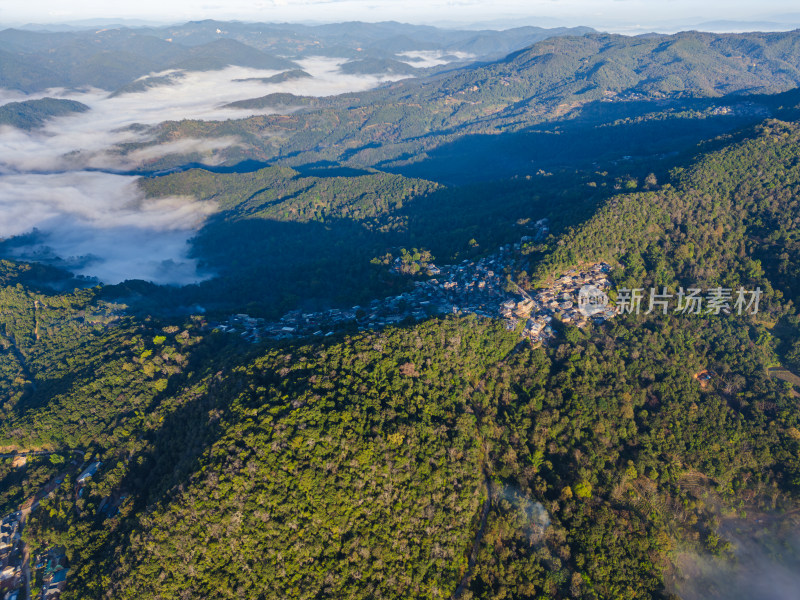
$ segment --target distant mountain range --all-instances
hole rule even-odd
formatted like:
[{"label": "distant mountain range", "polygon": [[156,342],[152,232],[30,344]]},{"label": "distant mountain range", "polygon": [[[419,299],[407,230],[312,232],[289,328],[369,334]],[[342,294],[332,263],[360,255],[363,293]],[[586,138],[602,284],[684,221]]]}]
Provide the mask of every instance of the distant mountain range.
[{"label": "distant mountain range", "polygon": [[8,29],[0,32],[0,87],[27,92],[39,91],[54,87],[74,88],[91,86],[112,91],[123,87],[148,74],[171,69],[210,70],[232,65],[271,70],[283,70],[297,68],[293,60],[311,56],[325,56],[356,60],[348,69],[353,73],[415,73],[414,67],[398,60],[398,52],[426,51],[443,55],[456,53],[471,60],[492,60],[552,36],[584,34],[593,30],[586,28],[560,28],[551,30],[533,27],[526,27],[502,31],[460,31],[391,23],[349,23],[319,26],[251,24],[214,21],[200,21],[172,27],[126,28],[51,32]]},{"label": "distant mountain range", "polygon": [[296,67],[294,62],[270,55],[232,39],[219,39],[189,48],[169,41],[127,30],[102,31],[93,34],[41,33],[6,30],[0,33],[0,87],[30,92],[56,87],[75,88],[89,86],[110,90],[118,89],[147,74],[171,69],[198,70],[211,70],[223,68],[229,64],[262,69],[283,70]]},{"label": "distant mountain range", "polygon": [[788,31],[800,27],[800,18],[796,18],[791,20],[781,21],[756,21],[724,20],[706,21],[698,24],[695,28],[703,31],[728,32],[763,31]]},{"label": "distant mountain range", "polygon": [[[179,136],[238,136],[264,141],[247,158],[284,161],[290,165],[314,159],[347,163],[351,167],[407,168],[436,154],[466,151],[473,154],[482,143],[489,159],[502,159],[503,164],[529,164],[534,157],[552,158],[566,138],[557,131],[535,133],[548,139],[533,144],[530,129],[548,122],[573,131],[575,123],[583,127],[581,135],[563,148],[569,163],[577,156],[604,156],[610,133],[620,130],[619,118],[640,118],[663,123],[664,132],[622,154],[640,154],[647,145],[650,154],[671,151],[670,141],[679,135],[711,135],[722,128],[741,126],[743,119],[763,118],[765,107],[714,111],[713,102],[725,104],[723,98],[735,95],[734,103],[748,102],[744,95],[782,93],[800,85],[800,32],[740,34],[712,34],[688,32],[674,35],[627,36],[604,34],[550,38],[491,63],[447,70],[429,77],[402,80],[376,90],[322,99],[293,114],[291,118],[262,116],[226,123],[171,123],[164,126],[162,140]],[[496,147],[497,133],[517,132],[516,142],[504,150]],[[438,179],[443,174],[437,165],[435,171],[413,172],[415,176]],[[457,169],[462,176],[480,171],[462,166]],[[239,107],[264,106],[262,101],[238,103]],[[622,133],[613,143],[632,139]],[[701,111],[687,119],[685,110]],[[242,158],[240,149],[235,149],[237,161]],[[458,143],[470,139],[469,148]]]}]

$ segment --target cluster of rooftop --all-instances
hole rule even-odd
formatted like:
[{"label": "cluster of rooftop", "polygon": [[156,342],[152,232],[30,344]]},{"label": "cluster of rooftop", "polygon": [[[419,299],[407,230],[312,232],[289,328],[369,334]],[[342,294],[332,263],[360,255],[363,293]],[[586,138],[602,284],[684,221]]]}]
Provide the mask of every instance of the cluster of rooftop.
[{"label": "cluster of rooftop", "polygon": [[23,544],[21,540],[22,514],[19,510],[3,517],[0,523],[0,593],[5,600],[17,600],[22,590],[23,583],[22,572],[24,560]]},{"label": "cluster of rooftop", "polygon": [[[465,260],[456,264],[438,266],[427,262],[424,268],[427,278],[414,281],[414,290],[348,308],[336,308],[318,312],[290,311],[278,321],[270,322],[243,314],[234,315],[224,322],[210,325],[221,331],[240,334],[248,341],[257,342],[263,339],[283,339],[307,336],[329,336],[342,329],[373,329],[403,322],[412,322],[447,313],[472,314],[488,318],[505,318],[509,330],[518,330],[522,322],[521,334],[535,345],[545,343],[555,335],[551,322],[555,318],[582,328],[590,322],[601,323],[617,314],[612,306],[604,307],[600,310],[584,311],[579,305],[581,288],[592,287],[603,293],[611,288],[608,276],[612,267],[603,261],[568,270],[548,286],[535,292],[533,297],[510,279],[524,243],[533,239],[527,235],[519,243],[503,245],[493,254],[477,260]],[[536,223],[539,229],[547,226]],[[391,268],[399,272],[396,265]]]},{"label": "cluster of rooftop", "polygon": [[562,322],[582,328],[586,327],[590,321],[599,324],[615,316],[616,310],[611,305],[601,306],[594,305],[588,309],[581,305],[581,290],[594,289],[601,293],[605,293],[612,287],[608,277],[612,267],[604,261],[588,265],[581,269],[570,269],[548,286],[539,290],[532,296],[523,290],[518,290],[523,297],[520,302],[506,301],[501,308],[501,314],[506,320],[508,329],[516,329],[521,321],[525,323],[521,334],[535,345],[542,345],[555,336],[551,323],[556,318]]}]

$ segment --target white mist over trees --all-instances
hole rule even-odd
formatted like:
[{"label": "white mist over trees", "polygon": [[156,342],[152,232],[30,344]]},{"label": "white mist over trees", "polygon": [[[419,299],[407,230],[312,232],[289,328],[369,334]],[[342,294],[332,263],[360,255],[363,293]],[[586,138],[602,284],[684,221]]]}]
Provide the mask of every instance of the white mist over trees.
[{"label": "white mist over trees", "polygon": [[274,112],[272,108],[247,110],[225,107],[230,102],[281,91],[314,97],[368,89],[398,76],[346,75],[339,72],[340,59],[308,58],[297,62],[311,77],[274,83],[260,81],[281,72],[232,66],[216,71],[156,73],[141,80],[170,76],[166,85],[145,86],[144,91],[112,94],[94,89],[84,91],[52,90],[28,96],[0,89],[0,103],[46,97],[74,99],[90,107],[87,112],[54,118],[38,130],[28,131],[7,126],[0,128],[0,239],[32,234],[11,244],[11,254],[19,258],[50,261],[109,284],[131,279],[144,279],[155,283],[184,285],[204,279],[210,274],[197,272],[195,260],[188,258],[188,240],[215,209],[214,204],[187,197],[146,200],[136,184],[137,176],[123,174],[169,155],[192,156],[192,161],[212,165],[218,163],[217,151],[243,143],[238,138],[188,139],[154,143],[149,127],[165,121],[187,119],[222,120]]}]

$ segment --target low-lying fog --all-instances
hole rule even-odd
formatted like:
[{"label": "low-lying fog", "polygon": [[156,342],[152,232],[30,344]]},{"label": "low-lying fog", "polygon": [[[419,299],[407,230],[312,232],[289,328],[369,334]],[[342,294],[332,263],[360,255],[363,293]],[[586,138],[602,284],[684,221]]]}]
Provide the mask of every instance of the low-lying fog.
[{"label": "low-lying fog", "polygon": [[667,577],[668,588],[684,600],[786,600],[792,598],[800,598],[800,519],[797,514],[788,513],[781,515],[765,515],[758,518],[726,520],[721,528],[720,534],[731,546],[731,553],[715,556],[688,550],[675,550],[673,561],[677,569]]},{"label": "low-lying fog", "polygon": [[470,54],[465,52],[455,51],[451,53],[447,53],[437,50],[431,50],[427,51],[408,51],[397,54],[397,59],[413,66],[423,68],[437,66],[447,64],[456,60],[461,61],[476,58],[475,54]]},{"label": "low-lying fog", "polygon": [[53,119],[39,130],[25,131],[10,127],[0,127],[0,239],[24,236],[13,241],[12,251],[17,257],[55,261],[70,266],[74,273],[95,277],[108,284],[136,278],[163,284],[188,284],[210,276],[197,272],[196,263],[188,257],[188,241],[215,207],[191,198],[170,198],[157,201],[146,201],[136,184],[137,177],[107,173],[125,171],[166,155],[200,153],[205,164],[217,163],[216,151],[238,143],[237,138],[185,139],[147,147],[123,155],[118,149],[119,144],[146,142],[151,138],[146,129],[129,127],[134,124],[153,125],[170,120],[193,119],[214,120],[235,119],[271,111],[222,108],[227,103],[277,92],[321,96],[368,89],[398,76],[346,75],[339,70],[341,59],[314,58],[297,61],[301,68],[313,77],[268,84],[257,80],[280,73],[233,66],[219,71],[171,73],[173,84],[152,87],[140,92],[115,95],[96,89],[78,92],[58,90],[27,96],[0,88],[0,103],[45,97],[73,99],[88,105],[91,110]]}]

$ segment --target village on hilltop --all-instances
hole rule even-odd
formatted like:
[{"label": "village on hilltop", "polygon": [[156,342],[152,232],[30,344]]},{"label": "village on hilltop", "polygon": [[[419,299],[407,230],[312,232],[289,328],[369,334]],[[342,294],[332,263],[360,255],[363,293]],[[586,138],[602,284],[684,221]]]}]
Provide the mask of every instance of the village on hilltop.
[{"label": "village on hilltop", "polygon": [[[583,328],[591,322],[599,324],[615,316],[615,309],[610,306],[588,313],[579,307],[579,291],[588,285],[606,293],[611,287],[608,276],[612,268],[606,263],[600,262],[569,270],[547,287],[530,294],[513,282],[509,275],[524,243],[536,239],[527,235],[517,243],[504,245],[494,254],[475,261],[467,260],[451,265],[438,266],[425,262],[421,271],[429,278],[415,281],[413,290],[346,309],[337,308],[316,312],[290,311],[278,321],[271,322],[244,314],[233,315],[224,322],[209,324],[220,331],[238,334],[250,342],[258,342],[264,339],[285,339],[307,336],[330,336],[343,328],[372,329],[404,322],[418,321],[445,314],[473,314],[483,317],[504,319],[509,330],[520,331],[521,336],[535,345],[543,344],[556,335],[550,323],[555,319]],[[390,268],[400,276],[403,265],[398,257]],[[546,231],[546,219],[538,223],[542,233]]]},{"label": "village on hilltop", "polygon": [[593,311],[580,310],[580,290],[592,287],[605,294],[611,287],[608,277],[611,267],[606,262],[593,263],[582,270],[570,269],[549,287],[539,290],[533,297],[523,290],[518,289],[524,300],[518,302],[506,301],[501,308],[501,315],[506,319],[509,329],[516,329],[520,321],[525,323],[522,335],[530,340],[533,345],[539,345],[554,337],[554,332],[550,324],[554,318],[558,318],[561,322],[574,325],[579,328],[585,328],[590,321],[600,324],[616,315],[616,309],[610,305],[598,307]]}]

